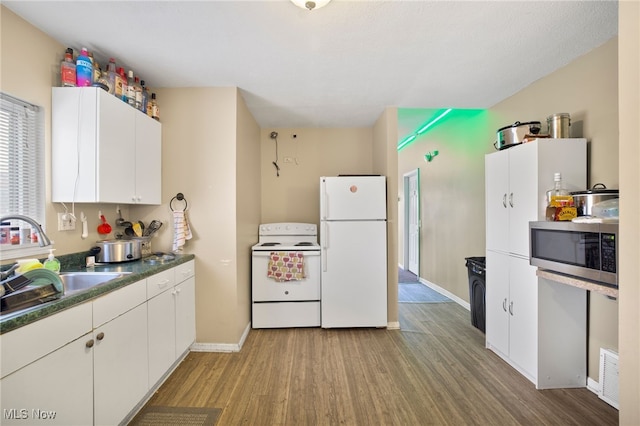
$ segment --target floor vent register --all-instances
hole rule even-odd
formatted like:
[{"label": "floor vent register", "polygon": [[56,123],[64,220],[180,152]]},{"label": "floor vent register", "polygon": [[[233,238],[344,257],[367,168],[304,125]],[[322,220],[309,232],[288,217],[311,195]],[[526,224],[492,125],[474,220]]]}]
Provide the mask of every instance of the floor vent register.
[{"label": "floor vent register", "polygon": [[600,348],[600,367],[599,380],[600,386],[599,397],[606,402],[617,409],[619,409],[619,389],[618,354],[608,349]]}]

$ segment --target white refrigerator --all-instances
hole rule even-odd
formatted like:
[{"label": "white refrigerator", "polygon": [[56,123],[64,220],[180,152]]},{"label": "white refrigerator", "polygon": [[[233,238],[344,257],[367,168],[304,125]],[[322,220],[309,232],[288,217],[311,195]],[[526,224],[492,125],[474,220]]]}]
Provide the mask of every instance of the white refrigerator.
[{"label": "white refrigerator", "polygon": [[385,176],[337,176],[339,177],[320,177],[320,237],[322,268],[321,279],[321,328],[374,327],[387,327],[387,261],[386,180]]}]

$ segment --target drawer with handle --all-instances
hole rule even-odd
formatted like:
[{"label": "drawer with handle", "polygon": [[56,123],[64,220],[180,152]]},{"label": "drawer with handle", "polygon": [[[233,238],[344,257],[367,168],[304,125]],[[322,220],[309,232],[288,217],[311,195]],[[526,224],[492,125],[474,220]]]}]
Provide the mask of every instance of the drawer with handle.
[{"label": "drawer with handle", "polygon": [[166,270],[147,278],[147,299],[150,299],[166,290],[167,289],[174,286],[176,282],[175,273],[175,268],[171,268],[173,269]]}]

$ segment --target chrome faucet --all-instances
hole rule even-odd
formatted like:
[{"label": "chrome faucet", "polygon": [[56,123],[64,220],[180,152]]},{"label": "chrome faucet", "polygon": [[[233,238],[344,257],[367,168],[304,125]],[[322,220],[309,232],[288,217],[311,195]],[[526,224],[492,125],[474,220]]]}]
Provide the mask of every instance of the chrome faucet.
[{"label": "chrome faucet", "polygon": [[40,246],[42,247],[51,245],[51,241],[44,232],[40,224],[39,224],[33,219],[27,216],[21,215],[15,214],[17,215],[9,215],[0,217],[0,222],[3,222],[7,220],[21,220],[26,222],[30,224],[34,227],[37,234],[39,234],[38,241]]}]

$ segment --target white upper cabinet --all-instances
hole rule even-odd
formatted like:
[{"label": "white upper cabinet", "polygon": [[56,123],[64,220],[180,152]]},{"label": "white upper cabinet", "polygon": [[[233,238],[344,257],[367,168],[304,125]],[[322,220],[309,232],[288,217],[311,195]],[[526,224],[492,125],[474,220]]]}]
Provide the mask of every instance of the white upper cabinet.
[{"label": "white upper cabinet", "polygon": [[486,222],[486,249],[529,257],[529,221],[544,220],[546,207],[546,191],[553,187],[554,172],[562,172],[563,184],[570,191],[585,190],[587,185],[586,162],[587,150],[586,139],[541,139],[485,156]]},{"label": "white upper cabinet", "polygon": [[52,104],[52,202],[68,202],[140,204],[161,204],[161,124],[101,89],[92,87],[72,88],[57,88],[53,89]]}]

